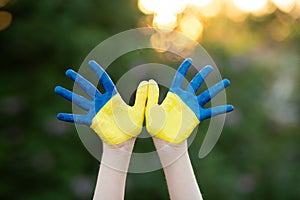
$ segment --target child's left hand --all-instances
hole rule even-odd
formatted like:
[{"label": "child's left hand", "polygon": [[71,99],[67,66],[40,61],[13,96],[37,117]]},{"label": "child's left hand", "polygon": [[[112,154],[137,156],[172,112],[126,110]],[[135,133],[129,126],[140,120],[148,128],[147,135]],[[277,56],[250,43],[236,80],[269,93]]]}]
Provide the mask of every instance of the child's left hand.
[{"label": "child's left hand", "polygon": [[58,86],[55,88],[55,92],[66,99],[88,112],[86,115],[80,114],[75,114],[59,113],[57,117],[59,120],[84,124],[92,128],[100,137],[103,141],[109,145],[117,145],[137,136],[141,131],[144,118],[144,112],[148,89],[148,82],[144,81],[139,84],[136,94],[136,100],[134,106],[130,106],[125,103],[118,92],[114,84],[107,73],[94,61],[89,61],[89,65],[98,77],[102,86],[105,91],[103,94],[91,83],[73,70],[67,70],[66,75],[78,85],[92,100],[89,100],[62,87]]}]

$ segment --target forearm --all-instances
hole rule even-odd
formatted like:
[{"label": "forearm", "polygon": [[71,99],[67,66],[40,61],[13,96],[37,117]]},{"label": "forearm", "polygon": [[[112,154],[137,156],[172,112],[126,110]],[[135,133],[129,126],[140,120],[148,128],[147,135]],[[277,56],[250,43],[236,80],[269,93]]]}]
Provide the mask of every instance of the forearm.
[{"label": "forearm", "polygon": [[98,176],[97,182],[94,195],[94,200],[119,200],[124,199],[124,195],[125,187],[127,172],[130,160],[131,154],[135,140],[136,138],[129,140],[120,145],[116,146],[110,146],[103,143],[103,153],[99,171]]},{"label": "forearm", "polygon": [[194,200],[202,200],[202,196],[194,174],[193,170],[187,150],[187,146],[186,142],[179,145],[173,145],[159,139],[153,138],[154,143],[158,152],[164,171],[167,183],[170,196],[171,200],[181,200],[185,199]]}]

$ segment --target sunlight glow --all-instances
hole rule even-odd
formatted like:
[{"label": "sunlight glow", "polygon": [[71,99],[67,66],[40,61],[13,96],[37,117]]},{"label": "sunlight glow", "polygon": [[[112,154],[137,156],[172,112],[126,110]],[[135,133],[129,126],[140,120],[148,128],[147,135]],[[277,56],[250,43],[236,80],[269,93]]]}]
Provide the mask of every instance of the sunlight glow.
[{"label": "sunlight glow", "polygon": [[0,31],[3,30],[9,26],[12,20],[12,16],[11,13],[10,13],[6,11],[0,11]]},{"label": "sunlight glow", "polygon": [[153,22],[153,26],[158,28],[161,29],[168,29],[173,30],[177,25],[177,20],[176,16],[175,16],[171,14],[160,14],[156,16],[155,15]]},{"label": "sunlight glow", "polygon": [[10,0],[0,0],[0,7],[4,7]]},{"label": "sunlight glow", "polygon": [[269,0],[233,0],[233,3],[241,10],[247,12],[253,12],[263,9],[266,5],[268,1]]},{"label": "sunlight glow", "polygon": [[[291,16],[296,22],[300,17],[300,0],[138,0],[138,7],[144,14],[152,16],[154,18],[145,18],[143,25],[156,27],[158,32],[171,33],[172,30],[178,31],[194,40],[198,41],[201,40],[205,27],[203,23],[207,24],[208,20],[217,16],[226,17],[234,22],[239,23],[249,19],[248,16],[259,19],[263,16],[270,15],[277,9]],[[271,32],[271,37],[278,41],[282,41],[290,35],[290,30],[289,25],[279,25],[279,27],[275,24],[271,24],[269,29],[276,30]],[[168,35],[155,34],[151,39],[151,43],[157,47],[161,46],[165,47],[176,40]]]},{"label": "sunlight glow", "polygon": [[187,2],[188,4],[200,7],[206,6],[212,2],[212,0],[187,0]]},{"label": "sunlight glow", "polygon": [[151,46],[156,49],[156,51],[160,52],[164,52],[168,50],[169,48],[170,43],[168,42],[165,34],[163,33],[157,32],[153,34],[150,39]]},{"label": "sunlight glow", "polygon": [[291,11],[294,7],[296,3],[296,1],[294,0],[272,0],[272,1],[278,8],[280,10],[287,13]]},{"label": "sunlight glow", "polygon": [[202,15],[209,18],[209,17],[213,17],[219,14],[220,11],[222,7],[222,3],[221,5],[220,0],[210,0],[207,4],[202,7],[199,7],[197,10],[197,12],[201,13],[201,15]]},{"label": "sunlight glow", "polygon": [[155,1],[143,0],[139,0],[138,3],[138,8],[145,14],[153,14],[155,9]]},{"label": "sunlight glow", "polygon": [[159,14],[177,14],[183,12],[186,6],[186,4],[185,0],[176,0],[178,1],[170,0],[139,0],[138,3],[139,9],[146,14],[150,14],[154,13]]},{"label": "sunlight glow", "polygon": [[203,30],[203,26],[200,21],[196,18],[191,16],[186,16],[182,18],[180,25],[180,29],[182,33],[194,40],[196,40],[200,38],[202,34]]}]

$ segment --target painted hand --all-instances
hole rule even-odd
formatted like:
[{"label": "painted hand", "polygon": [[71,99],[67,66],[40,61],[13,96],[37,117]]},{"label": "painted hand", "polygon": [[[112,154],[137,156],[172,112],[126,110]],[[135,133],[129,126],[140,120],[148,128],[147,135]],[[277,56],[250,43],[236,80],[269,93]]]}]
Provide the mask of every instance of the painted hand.
[{"label": "painted hand", "polygon": [[110,145],[114,145],[119,144],[137,136],[141,131],[144,118],[144,112],[148,89],[148,83],[144,81],[140,83],[137,89],[135,102],[134,106],[129,106],[123,101],[114,84],[107,73],[94,61],[89,61],[89,65],[98,77],[105,92],[101,93],[94,85],[77,73],[70,69],[66,71],[66,76],[75,82],[91,99],[91,100],[70,91],[62,87],[58,86],[55,88],[55,92],[66,99],[88,112],[85,114],[75,114],[59,113],[56,117],[60,120],[69,122],[73,122],[86,125],[93,129],[100,137],[104,142]]},{"label": "painted hand", "polygon": [[212,70],[212,67],[208,66],[204,68],[194,77],[185,90],[181,88],[188,70],[191,65],[192,61],[191,59],[186,59],[180,66],[175,75],[170,89],[161,105],[158,105],[159,89],[157,83],[153,80],[149,80],[148,93],[148,99],[146,107],[146,127],[149,133],[155,137],[174,144],[179,144],[189,137],[194,128],[202,121],[217,115],[232,111],[234,107],[231,105],[226,105],[209,108],[203,108],[204,105],[230,84],[229,80],[225,79],[215,85],[197,96],[195,94],[204,80]]}]

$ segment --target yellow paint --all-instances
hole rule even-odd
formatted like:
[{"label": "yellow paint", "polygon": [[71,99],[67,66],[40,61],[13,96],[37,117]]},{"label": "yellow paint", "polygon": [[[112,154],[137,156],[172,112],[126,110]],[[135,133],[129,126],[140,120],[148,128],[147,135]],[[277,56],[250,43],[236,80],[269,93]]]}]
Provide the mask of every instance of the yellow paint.
[{"label": "yellow paint", "polygon": [[182,142],[189,137],[194,128],[200,123],[193,111],[175,94],[169,91],[161,106],[157,104],[159,92],[159,90],[156,82],[152,80],[149,81],[148,97],[148,101],[146,107],[146,127],[149,133],[155,137],[169,142],[175,144],[183,143]]},{"label": "yellow paint", "polygon": [[115,145],[124,142],[129,139],[137,136],[141,131],[143,123],[144,117],[145,105],[145,101],[147,97],[148,85],[147,81],[143,81],[139,86],[137,90],[136,101],[135,105],[131,107],[124,102],[119,94],[114,95],[111,100],[106,103],[102,109],[98,112],[94,118],[90,127],[97,133],[104,142],[110,145]]}]

